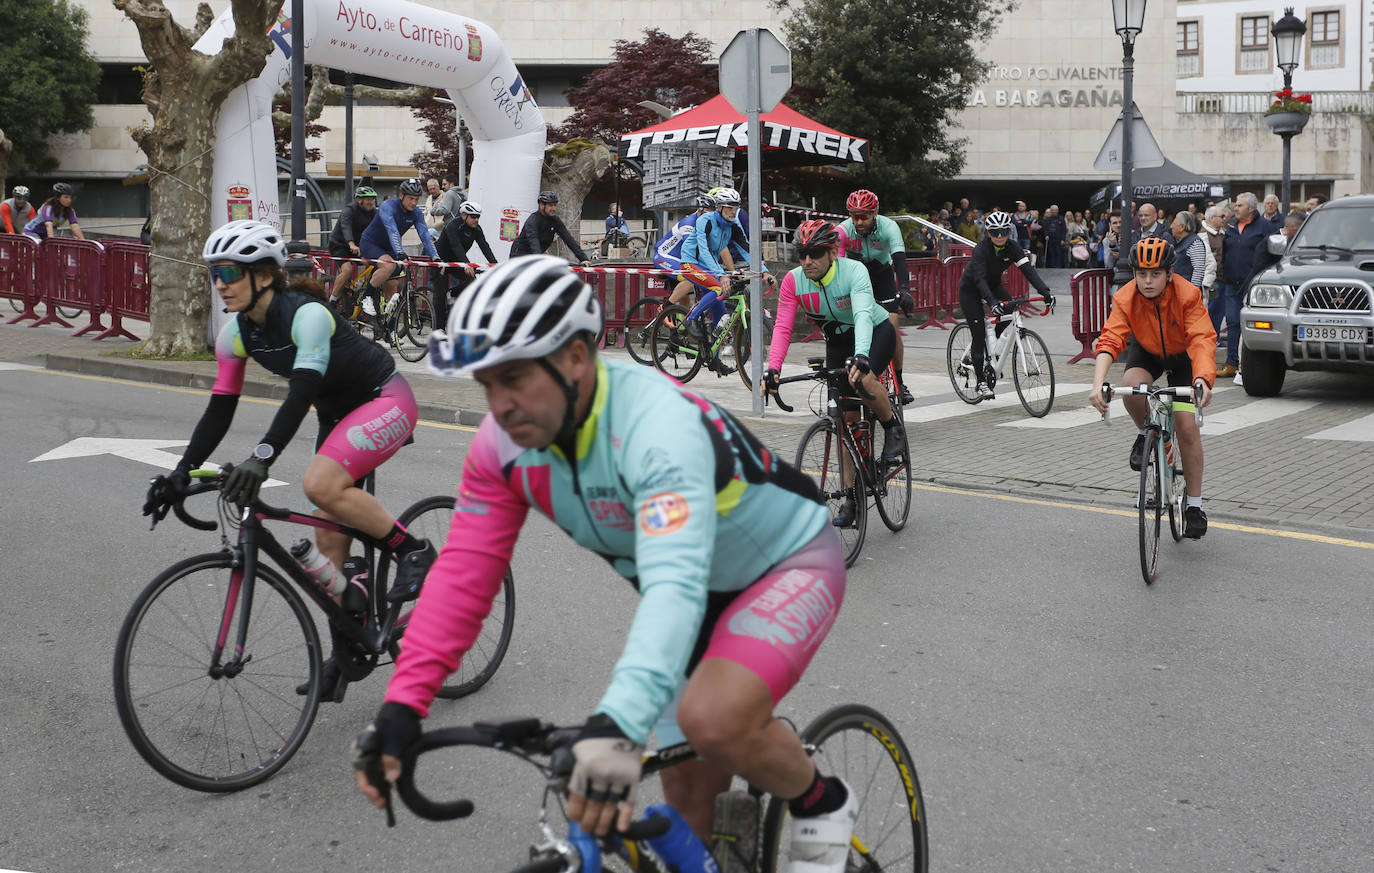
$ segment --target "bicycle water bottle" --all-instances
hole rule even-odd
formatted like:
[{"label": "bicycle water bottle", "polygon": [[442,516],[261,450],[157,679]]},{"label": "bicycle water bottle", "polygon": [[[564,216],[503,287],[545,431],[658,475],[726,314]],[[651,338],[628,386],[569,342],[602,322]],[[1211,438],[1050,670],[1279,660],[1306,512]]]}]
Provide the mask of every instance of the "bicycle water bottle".
[{"label": "bicycle water bottle", "polygon": [[720,873],[720,869],[705,846],[678,812],[669,804],[655,804],[646,808],[645,817],[658,816],[666,818],[671,822],[669,830],[665,834],[651,838],[646,841],[667,868],[676,873]]},{"label": "bicycle water bottle", "polygon": [[746,791],[727,791],[717,795],[715,799],[715,812],[712,839],[712,854],[722,873],[751,873],[757,846],[758,834],[759,802]]},{"label": "bicycle water bottle", "polygon": [[583,830],[577,822],[569,822],[568,841],[580,856],[580,864],[579,873],[601,873],[602,868],[600,847],[595,837]]},{"label": "bicycle water bottle", "polygon": [[342,589],[342,580],[331,560],[322,554],[311,540],[304,538],[295,541],[290,548],[290,553],[310,575],[320,587],[332,596],[338,594]]},{"label": "bicycle water bottle", "polygon": [[851,426],[851,433],[856,443],[860,455],[862,459],[867,460],[870,454],[871,446],[871,433],[869,421],[861,419]]}]

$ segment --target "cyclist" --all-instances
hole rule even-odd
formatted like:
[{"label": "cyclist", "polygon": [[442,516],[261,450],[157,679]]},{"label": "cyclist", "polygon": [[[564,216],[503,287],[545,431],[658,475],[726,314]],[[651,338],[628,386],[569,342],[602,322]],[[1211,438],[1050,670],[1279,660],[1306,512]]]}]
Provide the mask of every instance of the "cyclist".
[{"label": "cyclist", "polygon": [[40,240],[54,236],[57,230],[65,225],[69,225],[72,233],[77,239],[84,239],[76,212],[72,205],[74,190],[70,183],[58,182],[52,186],[53,195],[44,202],[35,215],[23,228],[23,233],[33,239]]},{"label": "cyclist", "polygon": [[396,284],[393,278],[398,269],[398,263],[408,259],[402,243],[402,236],[412,227],[416,228],[425,253],[432,259],[438,259],[434,244],[427,231],[423,212],[417,206],[423,190],[419,180],[413,178],[402,182],[399,188],[399,197],[383,202],[376,211],[376,217],[363,232],[359,243],[362,257],[375,263],[375,269],[369,281],[368,295],[374,306],[379,341],[387,342],[387,331],[384,324],[381,296],[384,288],[388,301],[396,294]]},{"label": "cyclist", "polygon": [[377,196],[375,190],[367,186],[359,186],[354,192],[354,201],[342,208],[329,239],[329,252],[332,257],[339,260],[339,269],[334,281],[330,298],[332,303],[351,282],[356,269],[352,259],[359,257],[361,251],[358,241],[376,216]]},{"label": "cyclist", "polygon": [[[748,258],[748,243],[738,219],[741,198],[738,191],[732,188],[713,188],[716,211],[703,213],[696,221],[692,235],[686,238],[681,250],[681,274],[703,293],[689,314],[687,328],[690,335],[705,340],[709,339],[702,319],[709,318],[709,325],[718,326],[728,313],[722,297],[721,275],[735,267],[733,249],[742,260]],[[735,369],[713,356],[707,366],[720,375],[729,375]],[[772,287],[773,277],[765,273],[765,280]]]},{"label": "cyclist", "polygon": [[904,351],[899,322],[899,314],[914,312],[914,303],[908,290],[910,278],[902,234],[895,221],[877,213],[879,202],[877,195],[864,188],[849,194],[845,207],[849,215],[840,225],[843,254],[860,261],[868,269],[875,299],[887,312],[897,334],[893,365],[899,389],[900,403],[905,406],[915,401],[904,384],[902,373]]},{"label": "cyclist", "polygon": [[[981,399],[992,399],[995,395],[984,368],[984,362],[988,352],[985,337],[986,325],[983,307],[984,301],[992,305],[992,314],[999,316],[1009,314],[1013,308],[1007,304],[1013,298],[1001,283],[1001,276],[1009,265],[1015,264],[1044,299],[1047,306],[1053,307],[1056,299],[1018,243],[1010,238],[1014,224],[1011,214],[997,210],[985,216],[984,225],[985,235],[974,247],[971,259],[965,267],[959,283],[960,305],[971,332],[970,356],[978,378],[976,392]],[[998,337],[1005,329],[1006,323],[999,323],[997,330]]]},{"label": "cyclist", "polygon": [[[775,705],[797,681],[833,622],[846,585],[841,550],[811,481],[770,453],[730,414],[653,370],[597,357],[595,338],[603,318],[596,294],[557,257],[517,258],[480,277],[456,300],[446,334],[435,334],[430,366],[447,373],[472,373],[485,390],[490,408],[466,457],[450,539],[426,579],[379,713],[355,743],[358,788],[377,806],[385,803],[365,772],[379,766],[388,782],[400,776],[399,754],[415,739],[439,687],[477,638],[530,508],[537,509],[586,547],[607,558],[642,596],[609,687],[574,743],[568,815],[596,834],[627,826],[633,813],[644,745],[655,726],[661,743],[689,740],[702,759],[663,772],[663,792],[703,839],[709,838],[714,798],[738,774],[760,789],[792,801],[794,870],[842,872],[859,800],[839,778],[821,777],[793,731],[773,715]],[[799,603],[810,607],[800,624],[787,623]],[[605,647],[605,630],[592,631],[588,645]]]},{"label": "cyclist", "polygon": [[694,234],[696,224],[702,215],[715,210],[717,205],[713,196],[703,193],[696,198],[696,210],[679,220],[673,227],[669,234],[659,240],[654,249],[653,262],[659,269],[674,273],[677,283],[669,297],[669,302],[680,304],[686,299],[691,289],[696,286],[681,273],[682,265],[681,252],[688,238]]},{"label": "cyclist", "polygon": [[[1132,249],[1128,261],[1135,277],[1114,295],[1112,310],[1099,337],[1090,403],[1105,415],[1108,401],[1100,393],[1111,364],[1124,353],[1125,372],[1121,384],[1132,386],[1154,382],[1167,370],[1169,386],[1194,386],[1195,402],[1205,408],[1210,402],[1217,373],[1215,357],[1216,333],[1199,289],[1172,271],[1176,256],[1174,248],[1164,238],[1152,237],[1139,240]],[[1184,515],[1184,535],[1198,540],[1207,532],[1207,517],[1202,504],[1203,452],[1199,430],[1192,415],[1179,415],[1174,419],[1187,489],[1187,505]],[[1125,395],[1123,403],[1139,430],[1130,455],[1130,468],[1139,471],[1143,461],[1148,402],[1144,396]],[[1175,402],[1175,410],[1192,410],[1193,404]]]},{"label": "cyclist", "polygon": [[35,209],[29,200],[30,192],[26,186],[20,185],[14,187],[12,198],[0,202],[0,220],[3,224],[3,232],[13,234],[22,232],[23,228],[35,216]]},{"label": "cyclist", "polygon": [[537,211],[529,216],[510,248],[510,258],[545,253],[556,235],[562,240],[582,266],[590,266],[590,260],[556,213],[559,197],[555,192],[547,190],[539,193]]},{"label": "cyclist", "polygon": [[[861,399],[875,414],[884,429],[883,462],[896,464],[905,453],[906,439],[900,416],[894,410],[876,375],[890,364],[896,342],[896,332],[883,308],[874,300],[867,269],[858,262],[838,255],[839,234],[835,225],[822,219],[811,219],[798,227],[794,241],[801,265],[784,276],[779,293],[778,314],[761,391],[769,394],[777,390],[781,366],[789,349],[797,307],[820,326],[826,338],[826,368],[847,367],[851,384],[872,396]],[[854,523],[856,493],[851,484],[834,524],[843,527]]]},{"label": "cyclist", "polygon": [[[497,260],[488,243],[480,224],[482,207],[474,201],[464,200],[458,207],[459,220],[451,220],[445,224],[437,243],[437,249],[441,259],[450,263],[467,261],[470,248],[475,243],[488,264],[493,266]],[[447,293],[435,297],[436,311],[434,322],[435,326],[446,324],[448,297],[455,295],[468,285],[476,275],[475,267],[469,264],[461,267],[444,267],[441,272],[447,277],[448,285]]]},{"label": "cyclist", "polygon": [[[404,600],[414,595],[436,553],[430,544],[409,534],[377,500],[355,483],[410,441],[417,414],[413,393],[385,350],[363,339],[325,305],[326,289],[309,279],[288,287],[283,270],[286,245],[278,229],[260,222],[240,220],[223,225],[208,237],[201,256],[209,265],[214,289],[234,317],[223,326],[214,345],[218,371],[209,402],[178,465],[166,476],[156,476],[149,489],[144,515],[165,507],[189,484],[188,472],[201,466],[227,434],[243,387],[247,358],[290,381],[287,396],[252,454],[232,471],[223,487],[223,497],[245,506],[253,501],[274,463],[293,438],[312,404],[319,420],[316,450],[301,483],[318,516],[338,520],[383,540],[399,555],[397,581],[389,596]],[[360,592],[357,581],[344,579],[341,570],[349,555],[350,539],[335,532],[317,528],[317,547],[334,563],[335,575],[329,589],[346,608],[354,609]],[[326,664],[324,699],[341,700],[347,683],[331,659]]]}]

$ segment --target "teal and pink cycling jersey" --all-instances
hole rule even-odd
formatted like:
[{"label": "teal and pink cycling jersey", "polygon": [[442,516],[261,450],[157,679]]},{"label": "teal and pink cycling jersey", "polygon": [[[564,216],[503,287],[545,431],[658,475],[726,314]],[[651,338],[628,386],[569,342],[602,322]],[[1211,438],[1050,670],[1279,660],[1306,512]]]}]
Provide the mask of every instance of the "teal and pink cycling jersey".
[{"label": "teal and pink cycling jersey", "polygon": [[[595,711],[610,715],[629,737],[643,743],[703,645],[702,627],[729,602],[829,529],[828,513],[811,480],[774,456],[728,413],[659,373],[632,363],[598,360],[596,389],[588,416],[577,432],[575,458],[558,448],[524,449],[514,443],[489,414],[483,421],[466,458],[448,542],[428,573],[385,699],[405,704],[424,716],[441,685],[474,642],[496,594],[530,508],[550,518],[580,544],[600,554],[639,590],[642,598],[608,688]],[[812,610],[808,641],[829,627],[822,610]]]},{"label": "teal and pink cycling jersey", "polygon": [[905,254],[905,249],[902,234],[896,222],[886,216],[875,215],[876,224],[873,232],[866,236],[858,234],[852,218],[847,218],[839,224],[839,228],[842,233],[842,252],[851,257],[856,254],[861,262],[891,264],[893,254]]},{"label": "teal and pink cycling jersey", "polygon": [[869,272],[860,261],[837,256],[831,268],[817,283],[806,277],[801,267],[795,268],[784,277],[779,290],[778,316],[769,352],[768,368],[779,371],[790,345],[798,306],[829,335],[854,331],[854,355],[869,355],[873,328],[887,320],[887,312],[875,301]]}]

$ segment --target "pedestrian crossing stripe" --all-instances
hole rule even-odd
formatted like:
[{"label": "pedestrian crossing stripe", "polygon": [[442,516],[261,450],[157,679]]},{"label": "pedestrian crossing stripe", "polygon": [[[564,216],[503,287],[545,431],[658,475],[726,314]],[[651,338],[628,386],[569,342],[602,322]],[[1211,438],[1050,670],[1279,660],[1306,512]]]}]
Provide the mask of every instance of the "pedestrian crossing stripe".
[{"label": "pedestrian crossing stripe", "polygon": [[1374,442],[1374,414],[1370,414],[1334,427],[1305,436],[1306,439],[1340,440],[1366,442]]}]

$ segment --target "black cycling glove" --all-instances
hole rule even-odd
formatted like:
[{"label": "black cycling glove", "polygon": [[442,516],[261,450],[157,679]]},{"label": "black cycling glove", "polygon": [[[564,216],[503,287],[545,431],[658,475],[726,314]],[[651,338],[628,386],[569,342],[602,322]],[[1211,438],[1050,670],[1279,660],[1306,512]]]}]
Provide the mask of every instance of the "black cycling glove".
[{"label": "black cycling glove", "polygon": [[252,457],[232,469],[231,473],[222,488],[224,498],[241,506],[249,506],[256,500],[261,486],[268,479],[268,466],[266,462],[256,457]]},{"label": "black cycling glove", "polygon": [[868,355],[854,355],[850,360],[850,364],[858,369],[861,375],[865,375],[871,372],[871,365]]},{"label": "black cycling glove", "polygon": [[780,386],[779,380],[780,378],[780,371],[771,368],[766,370],[763,375],[763,381],[766,392],[771,393],[777,392]]},{"label": "black cycling glove", "polygon": [[395,820],[390,798],[391,784],[386,781],[381,761],[383,755],[399,758],[420,735],[420,716],[411,708],[401,703],[387,702],[381,706],[377,715],[355,739],[352,745],[354,769],[365,774],[370,782],[382,795],[386,801],[388,826],[395,826]]},{"label": "black cycling glove", "polygon": [[1009,302],[1000,302],[992,307],[991,314],[1000,317],[1010,314],[1017,308]]},{"label": "black cycling glove", "polygon": [[910,316],[915,312],[914,299],[910,293],[906,291],[900,291],[898,297],[898,305],[901,312],[906,316]]}]

